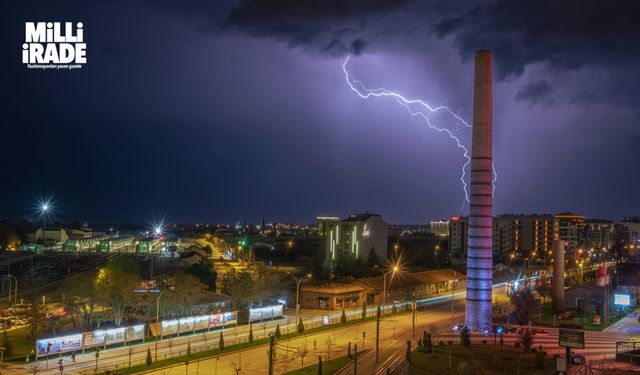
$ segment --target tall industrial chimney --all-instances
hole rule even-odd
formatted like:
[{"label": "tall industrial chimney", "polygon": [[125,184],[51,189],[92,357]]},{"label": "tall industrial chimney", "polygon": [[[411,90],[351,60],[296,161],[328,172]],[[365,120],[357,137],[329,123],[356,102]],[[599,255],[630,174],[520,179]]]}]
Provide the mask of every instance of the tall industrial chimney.
[{"label": "tall industrial chimney", "polygon": [[478,331],[491,330],[492,324],[492,280],[493,264],[492,260],[493,237],[493,214],[492,210],[493,194],[492,132],[492,52],[487,50],[475,52],[475,75],[474,84],[471,171],[470,196],[470,210],[468,230],[467,275],[466,310],[466,324],[471,330]]},{"label": "tall industrial chimney", "polygon": [[552,284],[552,303],[553,311],[557,314],[564,312],[565,306],[565,281],[564,272],[565,268],[564,249],[564,243],[558,239],[555,239],[553,247],[553,256],[554,258]]}]

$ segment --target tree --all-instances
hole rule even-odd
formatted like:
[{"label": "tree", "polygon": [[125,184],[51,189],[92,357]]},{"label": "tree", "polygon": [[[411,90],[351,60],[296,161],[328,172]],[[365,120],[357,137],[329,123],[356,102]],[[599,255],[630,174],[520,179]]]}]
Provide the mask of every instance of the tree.
[{"label": "tree", "polygon": [[139,271],[139,265],[134,261],[124,258],[118,258],[110,262],[100,269],[96,278],[95,285],[96,290],[99,297],[104,303],[110,307],[116,325],[120,326],[124,320],[126,311],[135,304],[138,296],[133,291],[140,282]]},{"label": "tree", "polygon": [[372,246],[367,257],[366,263],[365,264],[369,269],[373,269],[374,267],[380,263],[379,258],[376,253],[374,247]]},{"label": "tree", "polygon": [[344,307],[342,310],[342,312],[340,320],[341,324],[346,324],[347,322],[347,318]]},{"label": "tree", "polygon": [[364,301],[362,307],[362,319],[365,319],[366,318],[367,310],[367,305],[366,301]]},{"label": "tree", "polygon": [[422,341],[423,349],[426,353],[432,353],[432,338],[431,334],[424,331],[423,333],[423,337]]},{"label": "tree", "polygon": [[250,343],[253,342],[254,338],[253,329],[252,330],[252,326],[250,323],[249,327],[250,326],[249,334],[248,336],[248,340]]},{"label": "tree", "polygon": [[522,340],[523,350],[526,352],[530,352],[533,342],[533,337],[532,332],[529,328],[525,329],[522,335]]},{"label": "tree", "polygon": [[[209,291],[215,292],[216,290],[217,273],[215,271],[213,262],[209,257],[201,258],[199,262],[190,266],[185,272],[185,273],[193,276],[197,278],[200,282],[204,284]],[[207,246],[209,249],[211,247]]]},{"label": "tree", "polygon": [[67,311],[69,311],[72,316],[74,328],[82,329],[87,331],[93,329],[93,318],[95,309],[98,302],[97,292],[95,286],[95,276],[88,273],[77,273],[72,275],[64,281],[58,289],[58,293],[64,293],[65,307]]},{"label": "tree", "polygon": [[321,356],[318,356],[318,360],[317,373],[319,375],[323,375],[322,360]]},{"label": "tree", "polygon": [[551,287],[549,283],[544,279],[540,279],[540,284],[537,289],[536,289],[538,293],[542,298],[542,303],[544,304],[546,300],[546,296],[547,297],[551,295]]},{"label": "tree", "polygon": [[298,333],[304,333],[305,328],[301,317],[300,316],[299,322],[297,328]]},{"label": "tree", "polygon": [[226,275],[223,281],[222,293],[230,296],[236,309],[242,309],[248,305],[248,303],[254,299],[256,294],[256,285],[251,274],[245,270],[240,272],[232,272]]},{"label": "tree", "polygon": [[260,265],[256,268],[255,277],[255,284],[259,286],[256,290],[255,297],[261,302],[265,300],[275,299],[279,298],[283,290],[288,290],[291,285],[291,279],[287,274],[273,269],[265,265]]},{"label": "tree", "polygon": [[45,319],[45,313],[42,305],[35,301],[31,303],[29,311],[28,319],[30,324],[31,332],[30,332],[32,341],[33,340],[39,339],[41,334],[45,331],[47,327]]},{"label": "tree", "polygon": [[192,310],[193,308],[207,290],[207,286],[196,277],[190,274],[177,274],[170,284],[174,288],[166,293],[166,297],[163,295],[163,310],[169,310],[172,315],[192,315]]},{"label": "tree", "polygon": [[278,323],[274,334],[276,338],[282,337],[281,336],[281,332],[279,324]]},{"label": "tree", "polygon": [[150,366],[152,363],[152,357],[151,353],[150,348],[147,349],[146,362],[147,366]]},{"label": "tree", "polygon": [[219,348],[220,350],[224,350],[225,346],[224,338],[222,332],[220,332],[219,341]]},{"label": "tree", "polygon": [[469,328],[466,325],[461,329],[460,334],[460,338],[462,345],[467,346],[467,347],[471,345],[470,332]]},{"label": "tree", "polygon": [[514,293],[511,297],[511,302],[513,306],[513,314],[515,319],[521,324],[527,323],[532,320],[533,316],[535,312],[535,301],[534,297],[532,293],[528,288],[524,290]]}]

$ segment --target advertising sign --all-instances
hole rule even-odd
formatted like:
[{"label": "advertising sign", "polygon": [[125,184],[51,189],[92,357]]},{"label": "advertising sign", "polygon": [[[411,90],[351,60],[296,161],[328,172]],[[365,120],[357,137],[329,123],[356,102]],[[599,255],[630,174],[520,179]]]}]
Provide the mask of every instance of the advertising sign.
[{"label": "advertising sign", "polygon": [[224,315],[224,324],[227,325],[233,324],[237,324],[237,312],[233,311],[235,312],[225,312]]},{"label": "advertising sign", "polygon": [[127,342],[131,341],[142,340],[144,339],[145,330],[145,326],[144,324],[140,324],[138,325],[126,327],[125,334],[125,338]]},{"label": "advertising sign", "polygon": [[253,308],[249,310],[249,321],[251,322],[260,320],[271,319],[282,316],[283,314],[283,305],[275,305],[271,306],[257,308]]},{"label": "advertising sign", "polygon": [[126,328],[125,327],[121,327],[119,328],[109,329],[104,331],[105,333],[105,341],[107,345],[117,343],[121,343],[125,341],[125,332]]},{"label": "advertising sign", "polygon": [[75,334],[66,336],[47,339],[38,340],[36,344],[37,348],[37,356],[49,355],[61,353],[69,352],[81,349],[82,345],[82,334]]},{"label": "advertising sign", "polygon": [[615,293],[614,296],[614,303],[615,305],[626,306],[630,306],[631,304],[631,299],[629,294],[623,294]]},{"label": "advertising sign", "polygon": [[582,331],[568,330],[564,329],[560,329],[559,334],[559,346],[572,348],[585,349],[585,333]]},{"label": "advertising sign", "polygon": [[84,348],[89,348],[101,346],[105,344],[105,330],[97,330],[83,333]]},{"label": "advertising sign", "polygon": [[161,331],[162,335],[177,334],[179,325],[179,320],[175,319],[171,320],[163,321],[161,323]]}]

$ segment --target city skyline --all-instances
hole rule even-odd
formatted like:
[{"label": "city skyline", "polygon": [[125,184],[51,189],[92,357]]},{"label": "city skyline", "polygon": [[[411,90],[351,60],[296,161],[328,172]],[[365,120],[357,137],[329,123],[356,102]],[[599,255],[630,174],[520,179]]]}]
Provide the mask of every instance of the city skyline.
[{"label": "city skyline", "polygon": [[[439,2],[355,2],[340,6],[338,2],[306,3],[302,10],[253,1],[207,4],[128,3],[118,12],[116,4],[45,4],[35,1],[10,5],[2,40],[7,49],[2,62],[8,88],[2,93],[5,109],[5,154],[12,156],[4,171],[8,179],[0,199],[0,216],[23,219],[38,195],[52,192],[60,204],[59,218],[101,222],[144,222],[165,212],[171,222],[258,222],[264,217],[279,221],[306,222],[318,215],[373,211],[382,214],[390,223],[423,223],[430,219],[468,215],[459,171],[465,160],[451,139],[427,128],[387,97],[364,100],[351,92],[342,72],[341,61],[351,55],[349,71],[369,87],[384,87],[438,106],[447,106],[469,123],[471,119],[473,50],[493,48],[495,59],[494,157],[497,174],[495,212],[571,212],[614,220],[636,215],[640,208],[634,189],[640,177],[632,172],[639,159],[634,147],[639,138],[636,102],[640,96],[633,62],[639,54],[638,29],[631,2],[601,10],[595,2],[554,6],[550,3],[510,5],[506,2],[446,5]],[[81,70],[60,72],[26,70],[18,57],[26,22],[40,19],[83,20],[88,62]],[[575,14],[564,30],[556,25],[566,10]],[[284,22],[292,27],[280,30],[277,25]],[[466,142],[470,132],[458,131]],[[591,15],[602,14],[598,22]]]}]

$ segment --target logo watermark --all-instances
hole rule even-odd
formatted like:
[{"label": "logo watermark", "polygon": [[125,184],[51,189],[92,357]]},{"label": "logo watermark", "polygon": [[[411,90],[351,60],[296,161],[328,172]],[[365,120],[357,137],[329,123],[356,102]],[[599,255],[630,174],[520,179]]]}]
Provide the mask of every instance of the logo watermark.
[{"label": "logo watermark", "polygon": [[87,61],[87,52],[86,43],[84,43],[84,26],[82,22],[25,22],[25,41],[22,47],[22,63],[27,65],[28,69],[80,69]]}]

